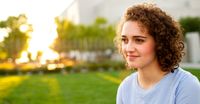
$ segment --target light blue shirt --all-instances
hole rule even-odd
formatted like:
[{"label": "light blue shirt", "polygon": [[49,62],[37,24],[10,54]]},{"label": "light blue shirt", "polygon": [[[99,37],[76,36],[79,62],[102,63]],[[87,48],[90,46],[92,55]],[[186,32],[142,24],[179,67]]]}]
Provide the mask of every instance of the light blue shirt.
[{"label": "light blue shirt", "polygon": [[200,84],[198,80],[195,76],[188,72],[180,68],[177,69],[173,72],[175,73],[169,73],[162,78],[158,83],[151,88],[147,90],[142,89],[138,84],[137,79],[137,77],[138,73],[136,72],[127,77],[120,85],[118,89],[116,103],[119,104],[200,104]]}]

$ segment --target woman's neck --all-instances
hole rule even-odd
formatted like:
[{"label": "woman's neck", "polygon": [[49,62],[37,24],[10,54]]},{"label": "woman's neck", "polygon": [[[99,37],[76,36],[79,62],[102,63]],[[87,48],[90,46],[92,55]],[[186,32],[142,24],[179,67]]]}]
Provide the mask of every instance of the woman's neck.
[{"label": "woman's neck", "polygon": [[141,88],[142,87],[144,89],[148,89],[150,88],[160,81],[168,72],[164,72],[162,71],[160,66],[157,64],[152,64],[148,66],[148,67],[140,69],[138,69],[138,82]]}]

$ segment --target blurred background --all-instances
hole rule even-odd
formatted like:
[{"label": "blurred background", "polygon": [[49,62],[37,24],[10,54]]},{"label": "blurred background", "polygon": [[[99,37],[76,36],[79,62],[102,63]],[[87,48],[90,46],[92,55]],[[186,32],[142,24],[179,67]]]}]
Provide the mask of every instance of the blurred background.
[{"label": "blurred background", "polygon": [[180,66],[189,71],[200,79],[200,5],[200,1],[198,0],[142,0],[0,0],[0,104],[84,104],[115,104],[116,93],[118,86],[123,79],[133,71],[131,70],[126,70],[123,59],[119,54],[113,43],[113,39],[116,33],[116,27],[120,19],[127,7],[137,3],[146,2],[154,3],[169,14],[180,23],[184,30],[185,54]]}]

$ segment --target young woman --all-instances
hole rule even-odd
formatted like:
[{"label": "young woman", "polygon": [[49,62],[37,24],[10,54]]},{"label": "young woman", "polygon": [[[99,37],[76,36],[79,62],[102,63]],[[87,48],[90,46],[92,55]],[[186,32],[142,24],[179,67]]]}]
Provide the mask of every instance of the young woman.
[{"label": "young woman", "polygon": [[115,39],[115,41],[121,54],[122,54],[129,68],[134,68],[136,71],[123,80],[118,89],[116,103],[119,104],[200,104],[200,84],[197,78],[190,73],[186,71],[179,67],[179,63],[183,55],[183,51],[184,45],[182,39],[182,32],[180,27],[178,23],[174,21],[171,17],[159,8],[152,4],[140,4],[128,8],[125,13],[123,17],[119,26],[118,33]]}]

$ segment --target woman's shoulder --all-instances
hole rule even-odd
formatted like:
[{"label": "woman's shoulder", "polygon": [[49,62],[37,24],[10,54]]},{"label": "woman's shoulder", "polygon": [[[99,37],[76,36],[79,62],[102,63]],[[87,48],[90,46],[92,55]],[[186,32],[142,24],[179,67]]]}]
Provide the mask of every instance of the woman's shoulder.
[{"label": "woman's shoulder", "polygon": [[196,91],[200,93],[200,83],[197,77],[188,71],[184,70],[181,68],[180,67],[177,71],[175,80],[177,80],[178,87],[177,90],[182,91],[189,91],[189,93],[192,92],[194,93]]},{"label": "woman's shoulder", "polygon": [[[180,80],[178,81],[178,85],[176,89],[177,89],[176,92],[177,99],[176,102],[186,102],[193,104],[199,104],[200,102],[200,83],[197,77],[192,74],[189,72],[180,68],[177,71],[177,76],[175,77],[179,77]],[[179,103],[181,104],[183,103]],[[194,103],[191,103],[192,102]]]},{"label": "woman's shoulder", "polygon": [[132,82],[137,78],[137,74],[139,73],[136,72],[134,72],[132,73],[126,77],[124,79],[122,82],[123,83]]},{"label": "woman's shoulder", "polygon": [[189,83],[193,83],[194,82],[198,84],[199,84],[199,81],[197,77],[190,72],[183,69],[179,67],[177,70],[177,73],[175,70],[176,76],[176,77],[180,79],[181,82]]},{"label": "woman's shoulder", "polygon": [[126,87],[130,87],[131,84],[132,86],[135,82],[137,78],[137,72],[133,72],[133,73],[129,75],[123,79],[120,85],[120,87],[124,87],[122,88]]}]

